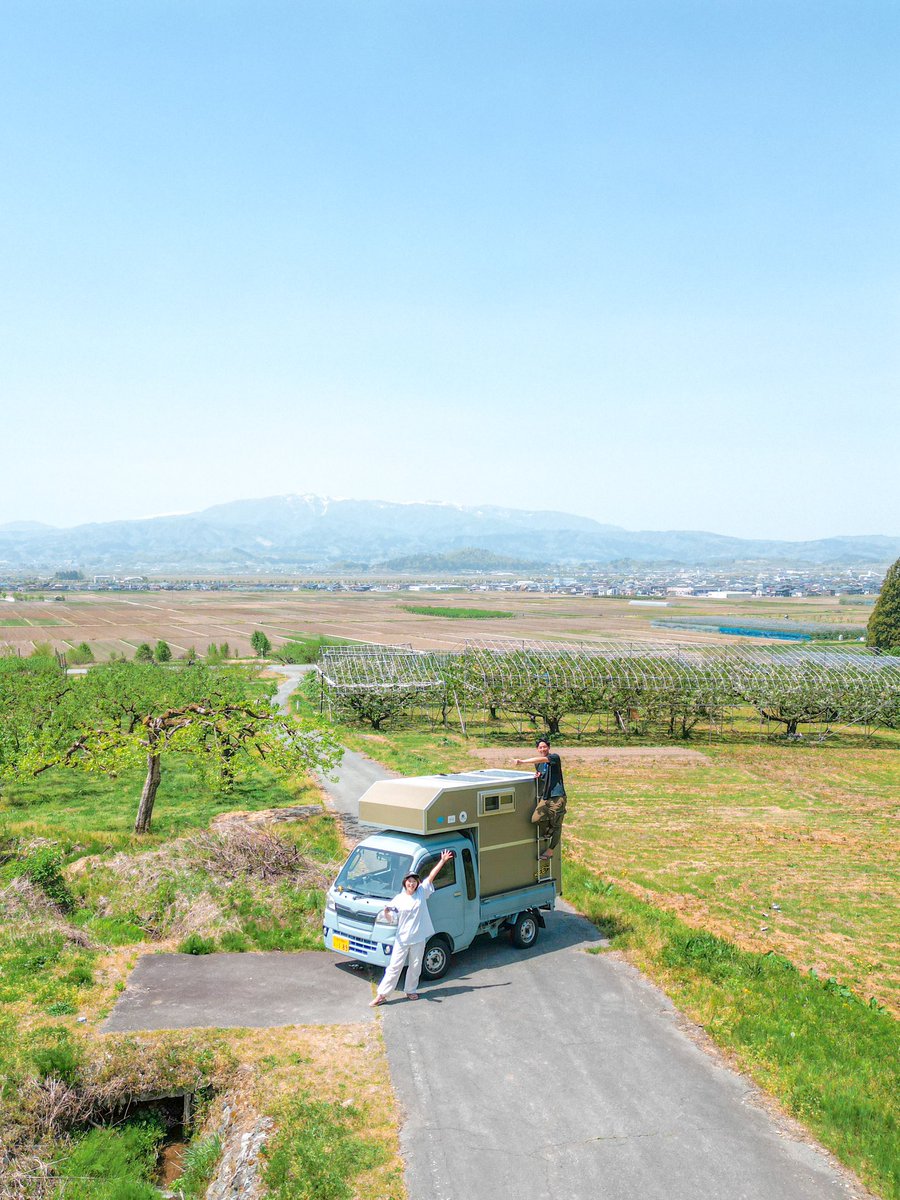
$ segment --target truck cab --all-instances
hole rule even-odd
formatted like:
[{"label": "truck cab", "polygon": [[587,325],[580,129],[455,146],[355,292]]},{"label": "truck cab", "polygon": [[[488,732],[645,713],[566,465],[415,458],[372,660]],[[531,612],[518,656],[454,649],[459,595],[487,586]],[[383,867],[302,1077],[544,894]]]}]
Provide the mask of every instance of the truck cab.
[{"label": "truck cab", "polygon": [[358,961],[386,967],[393,948],[393,927],[383,910],[401,890],[404,877],[411,872],[428,876],[443,849],[454,853],[436,877],[428,906],[435,933],[427,946],[422,970],[426,978],[438,979],[448,970],[451,954],[464,950],[481,932],[495,938],[501,930],[509,930],[516,946],[533,946],[544,923],[543,912],[553,908],[560,889],[560,857],[558,849],[550,860],[540,860],[544,844],[531,818],[537,798],[534,777],[521,771],[481,771],[384,781],[374,784],[360,801],[360,819],[382,827],[355,845],[327,894],[322,936],[328,949]]}]

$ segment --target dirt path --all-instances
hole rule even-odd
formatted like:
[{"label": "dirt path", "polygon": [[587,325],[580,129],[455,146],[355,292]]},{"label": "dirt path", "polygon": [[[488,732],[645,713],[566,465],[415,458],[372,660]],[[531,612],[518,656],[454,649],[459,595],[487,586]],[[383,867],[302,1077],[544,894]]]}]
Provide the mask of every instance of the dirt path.
[{"label": "dirt path", "polygon": [[[604,761],[623,761],[682,762],[708,766],[711,760],[702,752],[684,747],[622,746],[608,747],[567,747],[557,748],[564,761],[583,762]],[[518,747],[488,748],[474,750],[473,754],[490,767],[509,767],[512,759],[518,757],[528,757],[536,753],[532,745]]]}]

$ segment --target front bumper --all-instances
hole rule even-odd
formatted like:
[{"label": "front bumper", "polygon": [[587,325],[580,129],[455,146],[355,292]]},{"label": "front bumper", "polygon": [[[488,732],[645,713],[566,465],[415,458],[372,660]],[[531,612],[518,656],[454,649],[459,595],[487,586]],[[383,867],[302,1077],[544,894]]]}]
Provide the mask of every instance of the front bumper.
[{"label": "front bumper", "polygon": [[364,930],[351,929],[342,922],[335,923],[333,914],[327,912],[323,925],[323,939],[326,948],[347,958],[384,967],[388,964],[393,950],[393,940],[387,941],[376,940],[376,936],[382,931],[369,928]]}]

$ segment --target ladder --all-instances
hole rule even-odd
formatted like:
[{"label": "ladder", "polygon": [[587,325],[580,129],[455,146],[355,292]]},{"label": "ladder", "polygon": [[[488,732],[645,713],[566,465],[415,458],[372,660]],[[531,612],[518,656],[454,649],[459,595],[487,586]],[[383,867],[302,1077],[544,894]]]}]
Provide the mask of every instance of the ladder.
[{"label": "ladder", "polygon": [[[539,882],[552,878],[553,863],[551,858],[545,860],[540,857],[549,847],[550,837],[541,833],[541,824],[535,824],[535,831],[536,879]],[[536,780],[535,790],[536,804],[539,798],[539,784]]]}]

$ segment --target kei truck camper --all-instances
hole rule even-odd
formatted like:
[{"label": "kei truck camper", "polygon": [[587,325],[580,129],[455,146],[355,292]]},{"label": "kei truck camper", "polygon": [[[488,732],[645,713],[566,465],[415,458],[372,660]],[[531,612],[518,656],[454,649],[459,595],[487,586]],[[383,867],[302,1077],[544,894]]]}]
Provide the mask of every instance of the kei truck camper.
[{"label": "kei truck camper", "polygon": [[402,888],[403,877],[413,872],[426,877],[445,848],[454,853],[434,880],[434,894],[426,901],[435,931],[425,950],[422,975],[435,980],[447,973],[451,954],[466,949],[480,933],[494,938],[502,931],[509,931],[513,944],[524,949],[534,944],[544,923],[543,911],[553,909],[561,888],[560,846],[548,860],[540,857],[547,844],[532,820],[538,794],[534,774],[515,770],[480,770],[470,772],[376,781],[359,801],[360,821],[380,828],[355,845],[327,895],[323,931],[326,947],[359,962],[386,967],[393,949],[394,927],[385,906]]}]

